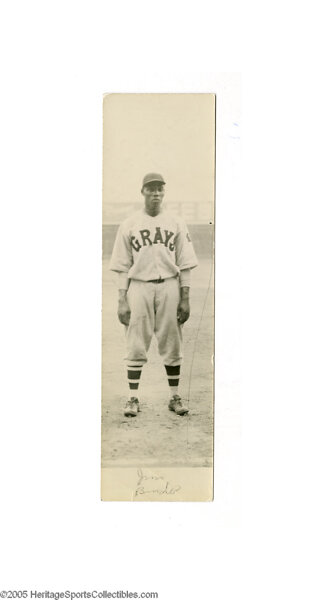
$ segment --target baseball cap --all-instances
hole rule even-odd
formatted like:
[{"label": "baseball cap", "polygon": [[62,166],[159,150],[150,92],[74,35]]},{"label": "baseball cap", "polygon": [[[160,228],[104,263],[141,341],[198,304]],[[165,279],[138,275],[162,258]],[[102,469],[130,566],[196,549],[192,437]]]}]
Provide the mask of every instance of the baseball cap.
[{"label": "baseball cap", "polygon": [[159,182],[163,184],[167,183],[163,179],[162,175],[155,173],[148,173],[143,179],[142,187],[143,187],[148,184],[154,182]]}]

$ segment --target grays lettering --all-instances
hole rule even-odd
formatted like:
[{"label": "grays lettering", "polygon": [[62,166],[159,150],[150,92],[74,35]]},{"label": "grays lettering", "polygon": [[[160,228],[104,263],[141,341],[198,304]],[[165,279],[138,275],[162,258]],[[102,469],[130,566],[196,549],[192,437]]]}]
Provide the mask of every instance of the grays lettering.
[{"label": "grays lettering", "polygon": [[164,230],[164,231],[166,238],[164,243],[166,247],[169,247],[170,250],[172,250],[174,249],[174,245],[172,243],[168,246],[168,243],[172,236],[174,236],[174,232],[168,231],[169,230]]},{"label": "grays lettering", "polygon": [[[131,236],[131,245],[134,250],[138,252],[141,247],[141,246],[135,236]],[[134,242],[135,239],[135,244]]]},{"label": "grays lettering", "polygon": [[[161,227],[156,227],[155,232],[151,232],[147,229],[140,230],[141,244],[134,234],[130,238],[130,243],[133,249],[137,252],[144,246],[148,246],[154,244],[162,244],[166,247],[171,251],[173,251],[175,247],[174,236],[174,232],[166,230],[161,230]],[[153,238],[153,242],[151,241]],[[173,241],[169,242],[173,239]]]},{"label": "grays lettering", "polygon": [[147,229],[143,229],[145,230],[140,230],[140,232],[142,240],[142,245],[145,246],[146,246],[146,241],[149,242],[149,245],[152,245],[152,243],[149,236],[150,236],[150,231]]},{"label": "grays lettering", "polygon": [[159,242],[164,244],[164,243],[161,232],[160,227],[156,227],[156,231],[153,243],[155,244]]}]

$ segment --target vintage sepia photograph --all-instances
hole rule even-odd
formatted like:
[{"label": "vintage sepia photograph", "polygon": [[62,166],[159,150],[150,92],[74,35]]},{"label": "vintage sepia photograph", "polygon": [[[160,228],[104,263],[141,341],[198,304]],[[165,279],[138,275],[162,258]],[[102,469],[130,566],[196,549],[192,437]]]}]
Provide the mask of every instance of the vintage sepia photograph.
[{"label": "vintage sepia photograph", "polygon": [[215,94],[107,94],[103,101],[103,162],[102,389],[101,499],[105,500],[164,501],[207,501],[213,499],[214,409],[214,268],[215,194]]}]

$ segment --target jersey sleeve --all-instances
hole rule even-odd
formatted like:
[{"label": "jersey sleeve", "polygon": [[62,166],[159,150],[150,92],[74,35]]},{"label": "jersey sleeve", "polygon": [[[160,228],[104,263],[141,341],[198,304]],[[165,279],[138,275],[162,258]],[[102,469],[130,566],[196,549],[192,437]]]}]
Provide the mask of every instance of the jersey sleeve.
[{"label": "jersey sleeve", "polygon": [[129,233],[126,229],[123,223],[118,229],[115,241],[111,258],[109,265],[109,269],[116,272],[123,272],[127,274],[133,263],[133,259],[131,246],[130,242]]},{"label": "jersey sleeve", "polygon": [[188,229],[185,223],[181,223],[177,234],[175,243],[176,253],[176,264],[180,270],[189,269],[195,268],[198,264],[194,249]]}]

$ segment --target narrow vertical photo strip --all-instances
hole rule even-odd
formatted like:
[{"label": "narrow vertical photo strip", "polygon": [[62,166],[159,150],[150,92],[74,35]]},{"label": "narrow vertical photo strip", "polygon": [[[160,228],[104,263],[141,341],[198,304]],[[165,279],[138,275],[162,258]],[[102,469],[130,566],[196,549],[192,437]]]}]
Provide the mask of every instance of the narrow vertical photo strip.
[{"label": "narrow vertical photo strip", "polygon": [[103,190],[102,361],[101,500],[108,501],[213,501],[214,396],[215,166],[215,94],[105,94],[103,100]]}]

